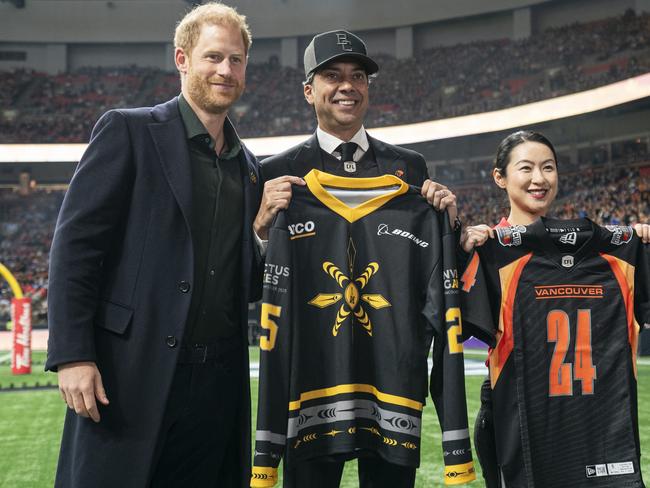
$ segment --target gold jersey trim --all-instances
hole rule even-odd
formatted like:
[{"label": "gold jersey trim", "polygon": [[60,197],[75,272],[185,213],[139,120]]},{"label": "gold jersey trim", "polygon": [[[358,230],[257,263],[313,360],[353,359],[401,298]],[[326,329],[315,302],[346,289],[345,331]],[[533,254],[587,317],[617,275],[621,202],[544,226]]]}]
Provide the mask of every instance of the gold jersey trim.
[{"label": "gold jersey trim", "polygon": [[267,488],[275,486],[278,480],[278,468],[266,467],[253,466],[252,470],[252,474],[250,484],[251,488]]},{"label": "gold jersey trim", "polygon": [[316,232],[311,232],[309,233],[301,234],[290,237],[290,240],[293,240],[307,237],[311,237],[316,235]]},{"label": "gold jersey trim", "polygon": [[[392,175],[386,175],[368,178],[342,177],[312,169],[304,178],[310,191],[322,203],[333,211],[351,223],[362,218],[376,210],[397,196],[406,193],[409,187],[404,181]],[[396,190],[389,190],[384,194],[370,199],[354,207],[350,207],[326,190],[324,186],[355,190],[387,188],[398,186]]]},{"label": "gold jersey trim", "polygon": [[289,411],[298,410],[303,402],[319,398],[323,398],[348,393],[368,393],[373,395],[379,400],[383,402],[406,407],[416,410],[422,411],[423,407],[422,403],[408,398],[390,394],[379,391],[375,386],[367,384],[344,384],[331,387],[301,393],[299,399],[294,401],[289,402]]},{"label": "gold jersey trim", "polygon": [[444,485],[455,485],[467,483],[476,479],[476,474],[472,461],[467,463],[458,465],[453,465],[445,466],[444,481]]}]

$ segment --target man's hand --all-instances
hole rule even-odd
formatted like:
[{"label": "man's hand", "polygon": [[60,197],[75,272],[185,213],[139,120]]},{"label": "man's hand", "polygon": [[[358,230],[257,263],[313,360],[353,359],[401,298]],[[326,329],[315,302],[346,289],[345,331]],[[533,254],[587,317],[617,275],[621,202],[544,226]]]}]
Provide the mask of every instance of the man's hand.
[{"label": "man's hand", "polygon": [[263,240],[268,240],[268,232],[275,216],[279,210],[288,208],[292,194],[291,184],[304,186],[306,184],[304,180],[298,177],[285,175],[265,182],[262,198],[259,210],[253,224],[253,228],[258,237]]},{"label": "man's hand", "polygon": [[493,229],[487,225],[482,224],[475,226],[470,226],[463,230],[461,234],[461,245],[464,251],[468,253],[475,247],[479,247],[485,243],[489,237],[494,237],[494,229]]},{"label": "man's hand", "polygon": [[69,408],[74,410],[79,415],[86,418],[90,417],[94,422],[100,422],[100,416],[95,398],[104,405],[108,405],[109,401],[106,395],[98,368],[94,362],[74,362],[60,365],[58,369],[58,376],[59,390],[63,399],[67,404]]},{"label": "man's hand", "polygon": [[443,211],[445,208],[448,212],[450,221],[453,226],[457,216],[457,211],[456,196],[445,186],[430,180],[426,179],[422,186],[421,192],[422,196],[426,198],[427,202],[437,210]]},{"label": "man's hand", "polygon": [[634,225],[634,228],[637,234],[644,244],[646,244],[650,243],[650,225],[648,224],[644,224],[638,223]]}]

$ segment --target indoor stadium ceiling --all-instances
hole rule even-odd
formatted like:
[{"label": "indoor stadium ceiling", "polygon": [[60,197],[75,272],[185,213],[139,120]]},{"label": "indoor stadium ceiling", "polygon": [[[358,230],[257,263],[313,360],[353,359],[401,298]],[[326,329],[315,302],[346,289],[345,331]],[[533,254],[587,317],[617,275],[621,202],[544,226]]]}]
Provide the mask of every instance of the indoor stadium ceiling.
[{"label": "indoor stadium ceiling", "polygon": [[[330,0],[326,2],[310,0],[235,0],[226,2],[248,16],[253,31],[257,38],[270,38],[311,35],[324,29],[339,27],[361,31],[412,25],[501,12],[554,3],[550,0],[492,0],[488,2],[477,0],[410,0],[400,3],[398,8],[393,0]],[[34,42],[62,40],[66,42],[105,41],[100,32],[109,29],[115,31],[135,29],[144,40],[157,41],[168,38],[169,29],[193,2],[185,0],[26,0],[0,0],[0,30],[4,41]],[[22,3],[24,8],[14,8]]]}]

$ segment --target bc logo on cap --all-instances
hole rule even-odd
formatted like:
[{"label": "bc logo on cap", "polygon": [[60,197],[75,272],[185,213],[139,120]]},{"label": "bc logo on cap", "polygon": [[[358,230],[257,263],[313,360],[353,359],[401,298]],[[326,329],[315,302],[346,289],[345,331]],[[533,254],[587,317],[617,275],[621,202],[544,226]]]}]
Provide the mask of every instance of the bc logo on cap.
[{"label": "bc logo on cap", "polygon": [[337,38],[337,45],[340,45],[342,50],[347,51],[352,51],[352,44],[350,40],[348,40],[347,35],[346,33],[338,33],[336,34]]}]

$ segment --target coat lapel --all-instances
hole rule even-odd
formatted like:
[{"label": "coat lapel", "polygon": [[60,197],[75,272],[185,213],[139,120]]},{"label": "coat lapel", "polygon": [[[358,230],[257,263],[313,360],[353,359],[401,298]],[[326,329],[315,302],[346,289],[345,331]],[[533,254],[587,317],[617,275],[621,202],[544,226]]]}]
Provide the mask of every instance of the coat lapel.
[{"label": "coat lapel", "polygon": [[379,168],[380,174],[388,174],[397,176],[405,180],[406,165],[400,158],[398,153],[392,148],[381,141],[368,135],[369,144],[372,148]]},{"label": "coat lapel", "polygon": [[174,99],[164,104],[154,107],[153,111],[154,119],[160,121],[149,124],[149,130],[153,140],[166,178],[178,203],[189,230],[191,211],[191,173],[189,153],[184,126],[178,110],[178,100]]},{"label": "coat lapel", "polygon": [[309,139],[302,144],[290,163],[291,174],[302,177],[307,174],[310,170],[315,168],[322,171],[324,170],[320,146],[319,146],[316,134],[313,134]]}]

